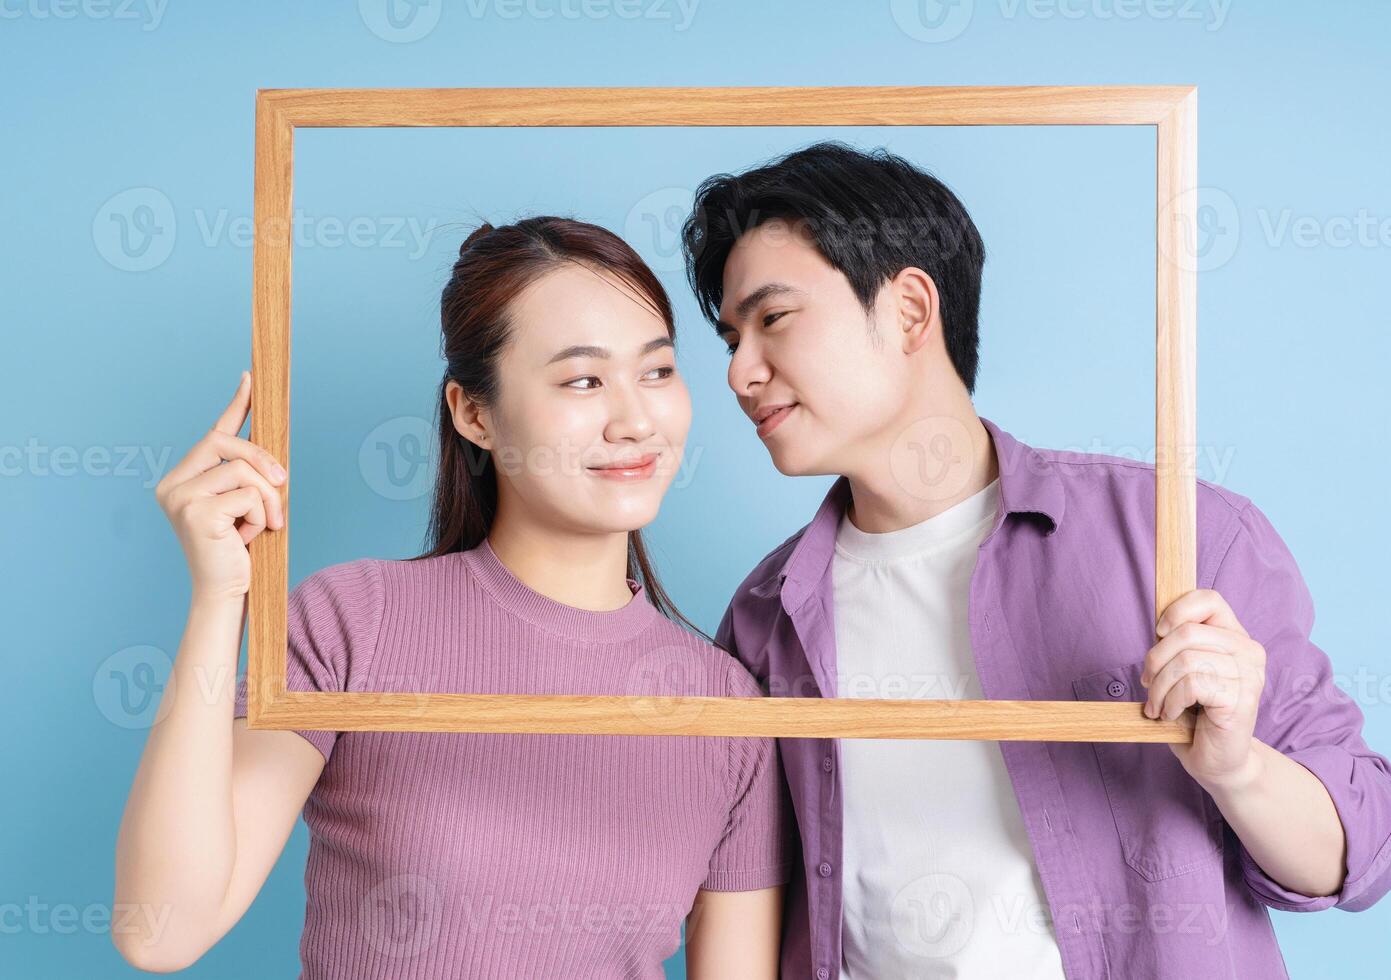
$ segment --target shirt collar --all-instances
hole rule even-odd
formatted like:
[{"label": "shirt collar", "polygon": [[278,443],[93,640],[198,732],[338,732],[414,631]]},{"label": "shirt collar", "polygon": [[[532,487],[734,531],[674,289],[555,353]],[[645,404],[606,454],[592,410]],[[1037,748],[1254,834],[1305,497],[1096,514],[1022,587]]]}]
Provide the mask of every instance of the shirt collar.
[{"label": "shirt collar", "polygon": [[[986,540],[993,536],[1007,517],[1014,514],[1037,515],[1045,520],[1044,535],[1052,534],[1060,524],[1064,513],[1065,495],[1062,481],[1051,461],[1034,448],[1017,440],[985,416],[978,416],[992,439],[999,469],[1000,507]],[[812,592],[825,573],[833,551],[836,529],[851,499],[849,479],[841,475],[831,487],[817,511],[786,559],[767,579],[751,588],[751,594],[766,598],[780,592],[783,607],[790,612],[800,606]]]}]

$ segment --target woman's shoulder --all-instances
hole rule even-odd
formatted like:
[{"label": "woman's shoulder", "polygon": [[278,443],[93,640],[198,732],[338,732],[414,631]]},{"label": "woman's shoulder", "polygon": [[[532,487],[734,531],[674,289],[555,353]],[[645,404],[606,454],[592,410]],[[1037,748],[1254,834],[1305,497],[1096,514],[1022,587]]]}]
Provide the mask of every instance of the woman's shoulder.
[{"label": "woman's shoulder", "polygon": [[382,578],[381,565],[388,563],[383,560],[374,558],[360,558],[323,566],[303,578],[291,591],[291,596],[319,597],[328,596],[357,600],[371,598],[373,593],[380,593]]},{"label": "woman's shoulder", "polygon": [[311,630],[328,627],[333,624],[371,624],[380,617],[385,591],[381,570],[382,560],[373,558],[360,558],[321,567],[304,578],[289,592],[288,601],[291,625],[304,625]]},{"label": "woman's shoulder", "polygon": [[306,578],[302,584],[313,582],[320,587],[347,588],[370,586],[375,588],[379,593],[389,587],[395,592],[401,589],[418,588],[438,580],[447,574],[449,569],[458,565],[453,556],[447,554],[431,557],[397,559],[393,558],[363,557],[324,566]]},{"label": "woman's shoulder", "polygon": [[765,696],[757,680],[737,657],[680,624],[664,616],[654,618],[653,634],[661,645],[685,656],[695,658],[706,668],[703,672],[724,688],[723,692],[713,691],[710,696],[745,697]]}]

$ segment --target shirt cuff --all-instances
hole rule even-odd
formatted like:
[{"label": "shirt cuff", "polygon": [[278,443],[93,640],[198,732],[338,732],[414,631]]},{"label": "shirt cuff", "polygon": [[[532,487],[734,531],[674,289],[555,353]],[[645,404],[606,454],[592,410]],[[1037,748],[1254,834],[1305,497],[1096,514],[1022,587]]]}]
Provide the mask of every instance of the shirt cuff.
[{"label": "shirt cuff", "polygon": [[[1355,911],[1368,907],[1387,890],[1383,880],[1391,876],[1391,849],[1386,841],[1367,841],[1365,832],[1360,832],[1359,807],[1362,795],[1354,777],[1355,757],[1336,745],[1318,745],[1283,753],[1289,758],[1303,765],[1321,781],[1330,795],[1343,827],[1347,844],[1346,863],[1347,875],[1339,891],[1327,896],[1310,896],[1285,887],[1266,874],[1238,841],[1241,867],[1247,884],[1262,902],[1272,908],[1295,912],[1317,911],[1332,907]],[[1365,904],[1357,901],[1364,893],[1368,896]]]}]

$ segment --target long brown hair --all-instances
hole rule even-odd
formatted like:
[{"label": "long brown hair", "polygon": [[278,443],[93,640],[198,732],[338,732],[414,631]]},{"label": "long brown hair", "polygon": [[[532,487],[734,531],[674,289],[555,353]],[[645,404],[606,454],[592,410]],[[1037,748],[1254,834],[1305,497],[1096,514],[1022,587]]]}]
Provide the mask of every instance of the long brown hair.
[{"label": "long brown hair", "polygon": [[[429,550],[415,559],[434,557],[475,548],[487,537],[496,514],[498,499],[497,472],[490,452],[457,433],[446,396],[448,381],[454,380],[468,397],[481,405],[494,404],[499,390],[498,359],[511,334],[510,305],[524,289],[545,274],[571,261],[611,273],[633,287],[662,319],[674,343],[674,319],[668,294],[651,270],[623,239],[600,226],[564,217],[539,216],[496,227],[485,221],[464,240],[441,298],[442,353],[448,365],[438,391],[439,462],[428,530]],[[647,554],[640,529],[628,533],[628,575],[642,584],[650,602],[662,613],[710,641],[710,637],[681,614],[662,587]]]}]

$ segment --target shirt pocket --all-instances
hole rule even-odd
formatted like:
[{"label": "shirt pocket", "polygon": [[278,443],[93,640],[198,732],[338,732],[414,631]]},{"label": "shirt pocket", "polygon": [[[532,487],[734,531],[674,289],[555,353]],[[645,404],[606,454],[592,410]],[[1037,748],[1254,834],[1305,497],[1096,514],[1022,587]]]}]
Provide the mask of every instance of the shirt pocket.
[{"label": "shirt pocket", "polygon": [[[1166,743],[1094,742],[1093,746],[1127,865],[1150,882],[1193,872],[1221,861],[1223,850],[1223,818],[1215,803],[1183,767]],[[1126,700],[1142,704],[1148,692],[1140,682],[1142,663],[1123,663],[1076,678],[1072,685],[1077,700],[1104,701]]]}]

